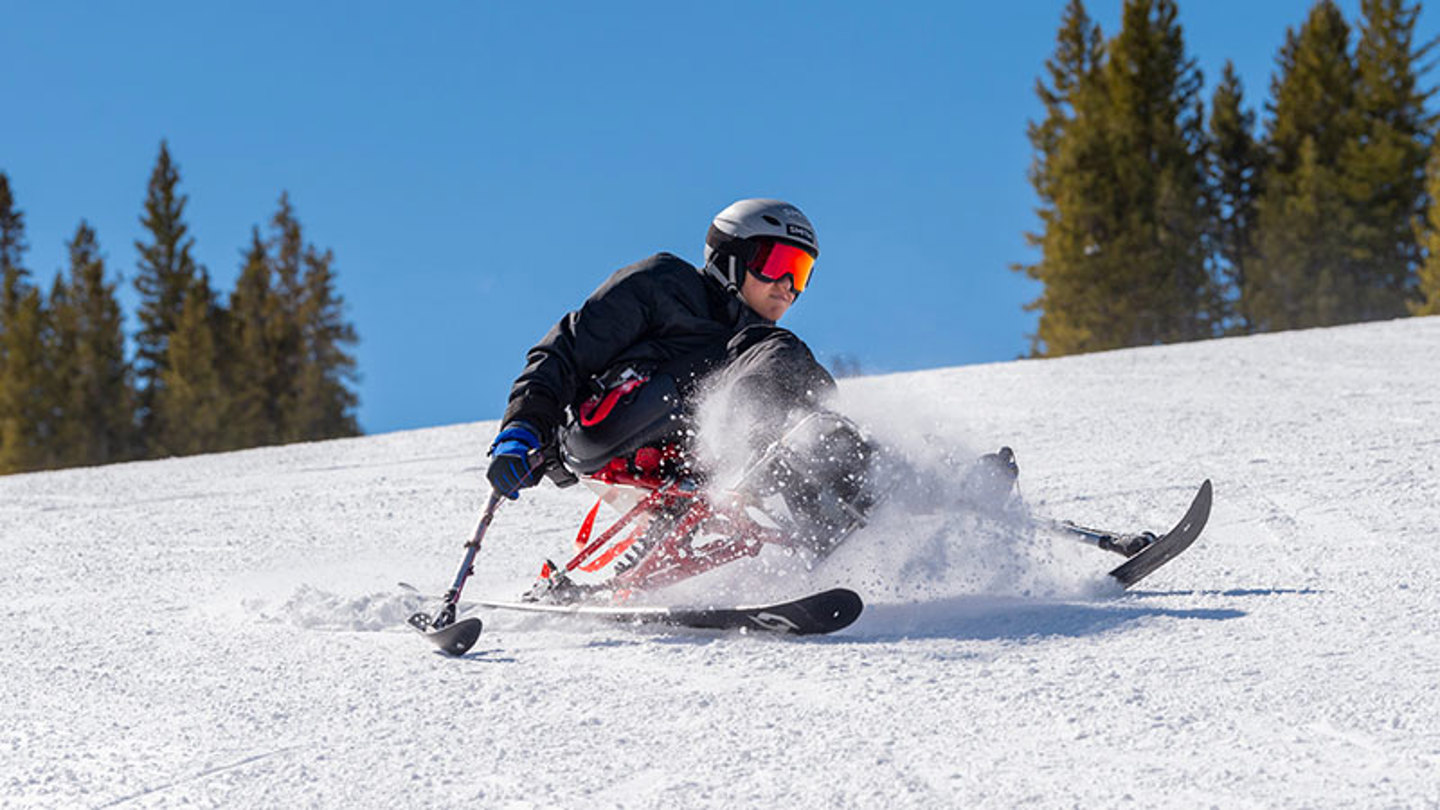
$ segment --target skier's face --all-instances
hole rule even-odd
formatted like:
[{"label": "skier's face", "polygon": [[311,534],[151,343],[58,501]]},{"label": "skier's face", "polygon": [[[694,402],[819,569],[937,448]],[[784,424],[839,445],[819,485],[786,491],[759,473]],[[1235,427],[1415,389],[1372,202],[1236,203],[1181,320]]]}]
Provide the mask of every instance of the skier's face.
[{"label": "skier's face", "polygon": [[767,281],[757,277],[752,273],[746,273],[741,288],[741,295],[746,304],[759,315],[771,321],[778,321],[795,301],[796,295],[788,278],[783,278],[778,281]]}]

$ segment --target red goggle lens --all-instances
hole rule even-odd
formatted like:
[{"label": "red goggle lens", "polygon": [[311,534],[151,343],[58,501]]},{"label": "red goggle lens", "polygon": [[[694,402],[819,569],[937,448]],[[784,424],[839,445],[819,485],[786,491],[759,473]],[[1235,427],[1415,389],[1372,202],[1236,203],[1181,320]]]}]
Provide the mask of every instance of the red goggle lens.
[{"label": "red goggle lens", "polygon": [[803,249],[787,243],[779,242],[761,242],[754,257],[747,265],[749,270],[762,279],[772,282],[780,281],[788,275],[796,293],[802,292],[807,286],[816,258]]}]

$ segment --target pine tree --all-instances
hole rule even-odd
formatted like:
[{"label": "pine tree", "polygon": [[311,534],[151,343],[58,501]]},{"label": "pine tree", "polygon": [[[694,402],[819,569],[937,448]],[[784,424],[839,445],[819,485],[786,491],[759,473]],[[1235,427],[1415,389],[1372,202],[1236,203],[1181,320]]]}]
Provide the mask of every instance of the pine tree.
[{"label": "pine tree", "polygon": [[343,300],[335,290],[332,253],[322,253],[304,241],[303,229],[286,194],[282,194],[272,227],[267,261],[274,271],[273,304],[267,323],[266,344],[270,357],[279,439],[285,442],[306,441],[358,434],[359,430],[352,412],[357,398],[347,385],[354,379],[354,358],[345,349],[356,341],[354,327],[343,320]]},{"label": "pine tree", "polygon": [[16,208],[8,177],[4,172],[0,172],[0,387],[5,384],[5,344],[4,335],[18,315],[19,306],[26,292],[28,271],[23,267],[23,255],[27,248],[23,213]]},{"label": "pine tree", "polygon": [[302,363],[299,370],[294,408],[289,419],[293,436],[307,440],[326,439],[357,435],[360,431],[353,413],[358,398],[348,386],[355,378],[355,359],[346,349],[357,341],[355,328],[343,318],[344,301],[336,290],[331,251],[320,254],[312,247],[307,247],[305,255],[304,293],[299,313],[303,337]]},{"label": "pine tree", "polygon": [[1332,0],[1319,0],[1298,32],[1291,29],[1277,61],[1279,70],[1272,82],[1273,101],[1267,126],[1265,170],[1262,177],[1263,190],[1257,206],[1256,258],[1248,266],[1241,301],[1243,315],[1260,331],[1327,325],[1345,321],[1346,302],[1355,299],[1355,263],[1350,240],[1355,230],[1357,213],[1346,193],[1341,158],[1360,136],[1360,117],[1355,103],[1356,70],[1349,54],[1349,28]]},{"label": "pine tree", "polygon": [[1255,140],[1255,112],[1243,108],[1243,87],[1231,61],[1227,61],[1212,99],[1209,134],[1209,166],[1214,212],[1213,236],[1220,273],[1226,281],[1224,320],[1240,332],[1252,332],[1252,325],[1236,304],[1241,292],[1246,286],[1246,269],[1253,254],[1264,147]]},{"label": "pine tree", "polygon": [[172,160],[166,143],[162,140],[158,157],[150,178],[141,222],[148,233],[148,241],[135,243],[140,256],[135,284],[140,296],[139,312],[140,327],[135,337],[137,348],[136,367],[140,392],[142,421],[147,436],[153,435],[153,403],[163,386],[162,377],[166,367],[168,342],[180,318],[185,294],[191,288],[198,271],[191,254],[194,240],[188,237],[188,228],[183,219],[188,197],[177,192],[180,179],[178,167]]},{"label": "pine tree", "polygon": [[[26,249],[23,213],[15,208],[15,203],[8,176],[0,170],[0,333],[4,330],[6,319],[13,316],[23,294],[24,279],[27,273],[23,266],[23,255]],[[0,356],[0,365],[4,357]]]},{"label": "pine tree", "polygon": [[8,176],[0,171],[0,474],[36,469],[43,465],[48,426],[45,416],[45,359],[44,342],[48,319],[41,294],[25,280],[29,273],[23,268],[23,255],[26,249],[23,214],[16,207]]},{"label": "pine tree", "polygon": [[1417,235],[1423,247],[1425,258],[1418,272],[1418,300],[1409,302],[1410,313],[1419,316],[1440,315],[1440,139],[1433,145],[1428,167],[1427,183],[1428,193],[1428,206],[1423,225],[1417,226]]},{"label": "pine tree", "polygon": [[1425,174],[1436,118],[1424,109],[1434,90],[1420,90],[1419,79],[1424,70],[1417,65],[1434,43],[1416,49],[1413,36],[1420,4],[1409,5],[1402,0],[1361,0],[1362,22],[1355,54],[1360,135],[1343,154],[1346,189],[1357,212],[1353,241],[1356,297],[1349,302],[1344,320],[1371,320],[1402,315],[1415,271],[1421,262],[1421,249],[1415,235],[1414,225],[1425,213],[1427,201]]},{"label": "pine tree", "polygon": [[[1050,80],[1036,79],[1035,91],[1047,111],[1044,121],[1030,123],[1026,132],[1035,152],[1028,177],[1042,201],[1042,219],[1054,206],[1054,171],[1052,165],[1061,140],[1075,116],[1075,99],[1090,85],[1094,83],[1104,59],[1104,44],[1100,27],[1090,19],[1081,0],[1069,0],[1063,15],[1055,53],[1044,65]],[[1040,235],[1026,234],[1032,245],[1038,246],[1044,237]]]},{"label": "pine tree", "polygon": [[1206,140],[1200,91],[1204,81],[1194,61],[1186,53],[1175,0],[1128,0],[1124,8],[1122,29],[1111,49],[1107,70],[1112,128],[1112,147],[1121,199],[1120,220],[1110,257],[1117,276],[1131,279],[1111,318],[1111,341],[1123,346],[1191,340],[1213,336],[1218,318],[1218,304],[1207,266],[1206,244],[1210,206],[1206,184]]},{"label": "pine tree", "polygon": [[276,443],[280,439],[278,402],[282,386],[277,368],[273,362],[271,322],[280,317],[279,300],[273,289],[273,274],[266,248],[258,229],[252,229],[251,244],[245,253],[241,271],[230,299],[228,337],[231,352],[227,366],[230,383],[230,404],[227,426],[226,446],[233,449]]},{"label": "pine tree", "polygon": [[49,340],[50,397],[54,427],[46,462],[52,466],[96,465],[129,458],[136,446],[134,398],[130,367],[126,360],[121,312],[116,297],[116,284],[107,282],[95,231],[82,220],[68,246],[70,265],[69,280],[57,275],[51,298],[52,327]]},{"label": "pine tree", "polygon": [[[1036,338],[1036,351],[1054,355],[1201,338],[1212,333],[1217,316],[1216,295],[1206,267],[1205,239],[1210,219],[1205,183],[1205,143],[1199,72],[1186,54],[1174,0],[1126,0],[1121,31],[1109,44],[1106,59],[1091,80],[1078,80],[1068,96],[1075,116],[1058,129],[1052,154],[1043,159],[1039,192],[1053,199],[1041,244],[1044,259],[1028,271],[1046,285],[1035,307],[1042,311]],[[1045,147],[1049,129],[1042,123],[1038,147]],[[1075,34],[1062,33],[1062,42],[1082,40]]]},{"label": "pine tree", "polygon": [[42,469],[46,464],[47,450],[51,429],[46,343],[49,317],[40,290],[26,284],[17,300],[0,336],[5,358],[4,373],[0,380],[0,474]]},{"label": "pine tree", "polygon": [[233,429],[226,423],[231,411],[231,399],[223,368],[223,315],[210,285],[208,274],[201,271],[193,280],[184,297],[179,320],[168,342],[166,360],[155,402],[155,444],[160,453],[186,455],[216,451],[227,447],[226,435]]},{"label": "pine tree", "polygon": [[1063,14],[1055,54],[1045,63],[1050,82],[1037,78],[1036,91],[1047,112],[1044,121],[1030,123],[1027,133],[1035,153],[1028,176],[1040,199],[1041,232],[1025,234],[1027,243],[1041,251],[1040,262],[1013,267],[1044,284],[1040,297],[1026,306],[1026,310],[1042,312],[1038,327],[1032,338],[1032,354],[1040,355],[1056,347],[1083,343],[1089,336],[1071,320],[1053,316],[1063,305],[1077,310],[1077,298],[1085,293],[1085,285],[1070,283],[1088,254],[1082,233],[1079,207],[1087,197],[1074,191],[1097,173],[1093,171],[1104,145],[1098,135],[1097,98],[1101,93],[1100,73],[1104,63],[1104,49],[1101,29],[1089,16],[1081,0],[1069,0]]},{"label": "pine tree", "polygon": [[303,326],[301,322],[304,293],[302,281],[304,251],[303,229],[295,214],[287,193],[282,193],[278,208],[271,221],[272,234],[268,254],[273,273],[273,309],[267,323],[267,338],[268,358],[273,374],[273,399],[277,433],[281,442],[303,441],[306,437],[299,427],[299,385],[304,348]]},{"label": "pine tree", "polygon": [[[70,286],[64,273],[58,272],[53,280],[46,308],[41,340],[43,369],[43,388],[37,393],[43,398],[47,441],[43,445],[39,463],[40,468],[51,469],[82,465],[82,425],[73,407],[78,387],[72,383],[79,375],[80,364],[77,357],[77,338],[80,331],[78,309],[70,304]],[[73,260],[73,240],[70,246]]]}]

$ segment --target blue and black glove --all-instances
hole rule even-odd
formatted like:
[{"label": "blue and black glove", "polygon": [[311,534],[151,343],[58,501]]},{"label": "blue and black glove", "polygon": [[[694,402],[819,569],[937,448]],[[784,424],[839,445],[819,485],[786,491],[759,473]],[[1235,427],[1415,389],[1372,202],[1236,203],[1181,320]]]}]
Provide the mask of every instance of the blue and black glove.
[{"label": "blue and black glove", "polygon": [[496,437],[490,448],[491,461],[487,471],[487,477],[496,491],[513,500],[517,498],[520,490],[537,484],[544,460],[540,452],[541,442],[536,430],[530,424],[520,421],[515,421],[507,424]]}]

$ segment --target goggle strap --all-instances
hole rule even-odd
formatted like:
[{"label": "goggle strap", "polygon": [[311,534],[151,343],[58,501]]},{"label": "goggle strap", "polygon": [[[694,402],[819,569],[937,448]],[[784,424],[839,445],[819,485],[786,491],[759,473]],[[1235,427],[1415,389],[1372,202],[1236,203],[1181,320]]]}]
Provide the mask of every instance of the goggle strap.
[{"label": "goggle strap", "polygon": [[741,260],[747,263],[754,253],[754,246],[748,240],[734,237],[717,228],[712,224],[707,233],[706,244],[716,251],[722,253],[728,253],[732,255],[740,255]]}]

